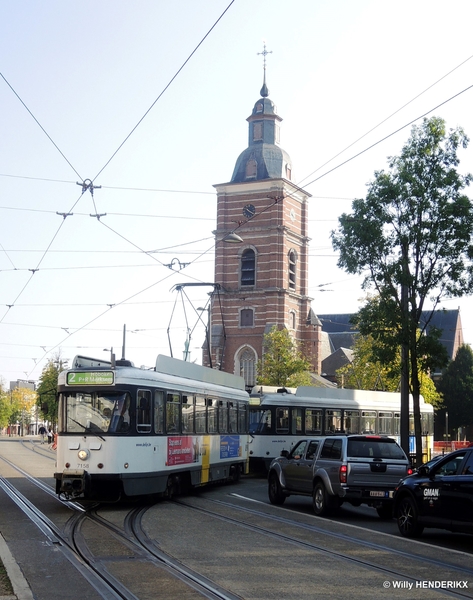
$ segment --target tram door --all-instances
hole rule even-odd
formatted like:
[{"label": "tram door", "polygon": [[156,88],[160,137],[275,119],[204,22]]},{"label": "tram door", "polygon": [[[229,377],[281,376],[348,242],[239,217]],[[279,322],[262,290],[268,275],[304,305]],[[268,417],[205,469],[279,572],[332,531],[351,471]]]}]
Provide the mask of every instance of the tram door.
[{"label": "tram door", "polygon": [[204,435],[202,438],[202,449],[201,447],[202,460],[201,483],[209,483],[210,458],[210,443],[211,439],[209,435]]}]

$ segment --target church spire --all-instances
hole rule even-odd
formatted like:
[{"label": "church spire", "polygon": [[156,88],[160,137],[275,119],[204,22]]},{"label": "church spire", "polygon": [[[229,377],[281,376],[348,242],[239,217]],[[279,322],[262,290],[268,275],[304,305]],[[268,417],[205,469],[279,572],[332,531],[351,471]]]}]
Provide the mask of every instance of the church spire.
[{"label": "church spire", "polygon": [[258,55],[262,55],[263,57],[263,85],[260,91],[260,93],[261,97],[265,98],[269,96],[269,90],[266,84],[266,56],[271,53],[273,52],[271,51],[267,51],[266,47],[266,43],[264,39],[263,42],[263,51],[259,53],[256,54]]}]

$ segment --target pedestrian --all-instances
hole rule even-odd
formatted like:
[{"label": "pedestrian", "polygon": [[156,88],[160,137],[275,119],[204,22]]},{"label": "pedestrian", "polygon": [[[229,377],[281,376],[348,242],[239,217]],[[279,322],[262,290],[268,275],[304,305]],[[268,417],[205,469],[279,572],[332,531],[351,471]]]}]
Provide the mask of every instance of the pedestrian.
[{"label": "pedestrian", "polygon": [[45,425],[41,425],[38,431],[41,440],[41,444],[44,444],[45,440],[45,436],[47,432],[45,427],[43,426]]},{"label": "pedestrian", "polygon": [[51,427],[49,427],[48,430],[47,434],[48,440],[48,445],[52,443],[53,439],[53,432]]}]

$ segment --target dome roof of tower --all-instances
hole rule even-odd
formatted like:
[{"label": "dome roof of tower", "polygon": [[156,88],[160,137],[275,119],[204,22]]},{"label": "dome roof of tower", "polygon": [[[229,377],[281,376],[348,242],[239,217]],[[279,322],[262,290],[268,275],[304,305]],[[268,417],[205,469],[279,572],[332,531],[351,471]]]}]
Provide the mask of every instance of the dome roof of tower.
[{"label": "dome roof of tower", "polygon": [[[291,160],[288,154],[278,146],[274,144],[261,143],[250,146],[240,154],[237,160],[232,177],[231,182],[238,183],[247,181],[280,178],[291,179]],[[251,161],[257,168],[249,173],[247,165]]]}]

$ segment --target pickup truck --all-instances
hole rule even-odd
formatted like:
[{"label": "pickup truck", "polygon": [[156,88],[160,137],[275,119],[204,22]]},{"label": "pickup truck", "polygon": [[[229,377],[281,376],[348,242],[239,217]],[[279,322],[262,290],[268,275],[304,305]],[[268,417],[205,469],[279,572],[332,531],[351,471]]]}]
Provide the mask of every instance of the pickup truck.
[{"label": "pickup truck", "polygon": [[294,494],[312,496],[314,512],[320,516],[329,515],[346,502],[356,506],[366,504],[375,508],[382,519],[392,518],[393,497],[394,491],[400,480],[413,472],[407,457],[395,440],[389,437],[372,435],[331,435],[300,439],[290,451],[283,450],[280,457],[275,458],[271,463],[268,474],[268,494],[270,502],[277,505],[283,504],[287,497]]}]

